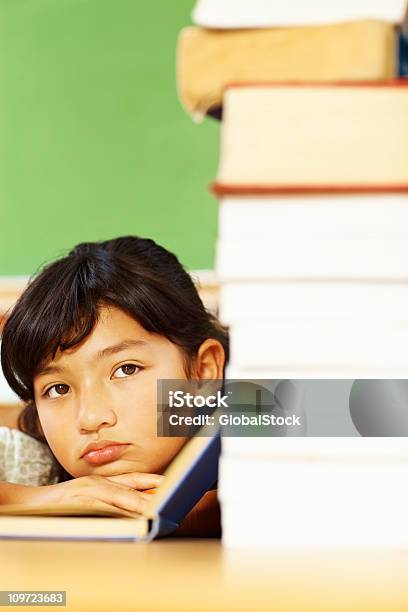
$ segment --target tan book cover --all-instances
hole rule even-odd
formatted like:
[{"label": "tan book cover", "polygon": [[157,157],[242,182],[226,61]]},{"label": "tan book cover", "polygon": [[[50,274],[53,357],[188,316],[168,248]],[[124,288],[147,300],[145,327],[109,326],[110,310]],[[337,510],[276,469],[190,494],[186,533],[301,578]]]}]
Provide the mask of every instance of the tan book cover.
[{"label": "tan book cover", "polygon": [[229,189],[241,192],[261,189],[265,191],[292,190],[406,190],[408,185],[408,81],[400,80],[374,84],[326,84],[290,85],[284,84],[235,86],[228,89],[225,96],[224,115],[221,136],[221,150],[216,189],[218,193],[227,193]]},{"label": "tan book cover", "polygon": [[202,117],[211,109],[221,106],[224,88],[233,82],[314,81],[328,81],[377,80],[393,78],[396,73],[396,41],[394,25],[379,21],[371,20],[312,27],[273,28],[256,30],[211,30],[194,27],[183,28],[179,38],[177,66],[178,91],[181,101],[187,111],[198,118]]}]

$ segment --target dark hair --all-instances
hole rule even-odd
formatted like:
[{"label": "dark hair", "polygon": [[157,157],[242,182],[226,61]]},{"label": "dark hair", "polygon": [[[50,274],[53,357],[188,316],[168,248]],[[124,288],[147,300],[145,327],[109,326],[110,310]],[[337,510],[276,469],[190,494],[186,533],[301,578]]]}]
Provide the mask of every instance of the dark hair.
[{"label": "dark hair", "polygon": [[58,350],[66,350],[79,344],[91,333],[98,319],[99,310],[102,305],[119,307],[135,319],[148,331],[163,335],[183,349],[185,373],[189,377],[191,364],[202,342],[208,338],[217,339],[224,347],[226,365],[229,358],[228,332],[203,305],[193,281],[176,256],[150,239],[133,236],[127,236],[106,241],[79,244],[66,256],[46,266],[28,285],[7,319],[2,333],[1,364],[6,379],[11,387],[26,404],[19,417],[18,425],[21,430],[38,440],[46,442],[40,426],[34,401],[33,378],[47,360],[54,357]]}]

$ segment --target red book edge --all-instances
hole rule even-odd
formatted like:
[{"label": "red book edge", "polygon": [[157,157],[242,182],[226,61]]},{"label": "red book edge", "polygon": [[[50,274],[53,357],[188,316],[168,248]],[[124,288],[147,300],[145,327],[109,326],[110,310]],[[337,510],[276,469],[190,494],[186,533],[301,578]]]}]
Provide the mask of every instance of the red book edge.
[{"label": "red book edge", "polygon": [[375,88],[408,87],[408,78],[404,78],[392,79],[376,81],[377,80],[357,81],[283,81],[263,82],[259,81],[231,82],[225,86],[224,91],[233,88],[260,88],[291,87],[295,88],[308,87],[324,88],[339,87],[360,87]]},{"label": "red book edge", "polygon": [[371,194],[402,193],[408,193],[408,184],[351,185],[343,184],[321,185],[317,184],[313,185],[304,184],[294,185],[277,184],[273,185],[245,184],[240,185],[218,182],[210,183],[210,191],[216,196],[220,196],[233,195],[237,196],[254,195],[274,195],[329,194]]}]

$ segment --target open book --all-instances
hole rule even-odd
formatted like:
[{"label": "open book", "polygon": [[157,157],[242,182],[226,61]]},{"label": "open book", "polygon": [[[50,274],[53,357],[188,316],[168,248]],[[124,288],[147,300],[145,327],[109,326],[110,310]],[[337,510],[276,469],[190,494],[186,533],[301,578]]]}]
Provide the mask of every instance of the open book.
[{"label": "open book", "polygon": [[106,540],[131,541],[150,540],[167,535],[177,529],[179,523],[216,481],[218,477],[218,462],[220,451],[220,440],[219,431],[214,430],[212,436],[197,435],[188,441],[166,470],[164,482],[151,497],[145,516],[119,509],[114,511],[80,508],[76,506],[40,506],[6,505],[0,506],[0,539],[47,539],[70,540]]}]

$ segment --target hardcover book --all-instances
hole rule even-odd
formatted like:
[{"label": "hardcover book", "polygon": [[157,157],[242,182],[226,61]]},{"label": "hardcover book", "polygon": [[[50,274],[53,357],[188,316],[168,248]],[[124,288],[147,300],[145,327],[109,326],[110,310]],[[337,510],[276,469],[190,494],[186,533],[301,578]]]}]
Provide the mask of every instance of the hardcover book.
[{"label": "hardcover book", "polygon": [[75,506],[40,506],[8,505],[0,506],[0,539],[91,540],[137,541],[148,541],[168,535],[177,529],[181,521],[217,480],[220,445],[219,432],[214,429],[213,436],[196,436],[188,441],[166,470],[164,482],[151,497],[151,501],[145,515],[136,514],[118,508],[117,512],[93,507],[88,509]]},{"label": "hardcover book", "polygon": [[179,37],[177,60],[177,77],[179,96],[186,110],[200,120],[206,113],[222,106],[223,93],[227,85],[238,82],[309,81],[371,81],[395,78],[398,70],[396,33],[394,25],[379,21],[360,21],[323,26],[283,28],[252,29],[221,31],[192,27],[183,29]]}]

